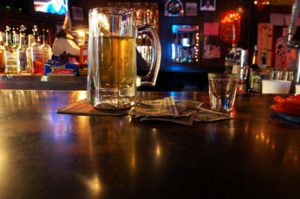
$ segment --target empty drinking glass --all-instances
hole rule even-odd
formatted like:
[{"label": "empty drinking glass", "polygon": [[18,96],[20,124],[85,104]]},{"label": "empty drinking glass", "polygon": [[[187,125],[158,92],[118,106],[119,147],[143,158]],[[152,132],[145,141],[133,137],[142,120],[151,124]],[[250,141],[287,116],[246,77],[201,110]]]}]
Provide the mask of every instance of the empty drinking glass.
[{"label": "empty drinking glass", "polygon": [[209,89],[209,97],[210,101],[211,109],[214,110],[222,112],[231,112],[234,104],[237,88],[239,76],[235,74],[210,73],[208,73]]}]

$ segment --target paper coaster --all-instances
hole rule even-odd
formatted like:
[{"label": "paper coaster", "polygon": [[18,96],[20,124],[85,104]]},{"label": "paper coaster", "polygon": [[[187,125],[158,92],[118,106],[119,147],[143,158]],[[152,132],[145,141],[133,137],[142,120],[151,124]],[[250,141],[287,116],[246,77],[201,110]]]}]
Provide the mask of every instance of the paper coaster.
[{"label": "paper coaster", "polygon": [[56,113],[65,114],[86,115],[99,115],[118,116],[122,116],[127,115],[129,110],[128,109],[124,110],[117,110],[113,112],[109,111],[111,112],[102,111],[94,109],[88,102],[87,99],[85,99],[67,105],[64,107],[58,109]]}]

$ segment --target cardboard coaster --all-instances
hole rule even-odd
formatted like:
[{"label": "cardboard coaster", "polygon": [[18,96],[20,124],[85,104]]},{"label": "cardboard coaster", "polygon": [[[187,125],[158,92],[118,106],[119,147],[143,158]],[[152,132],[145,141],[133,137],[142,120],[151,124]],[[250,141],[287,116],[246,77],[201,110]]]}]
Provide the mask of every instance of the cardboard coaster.
[{"label": "cardboard coaster", "polygon": [[58,109],[56,113],[65,114],[86,115],[99,115],[118,116],[122,116],[127,115],[129,110],[128,109],[124,110],[109,111],[102,111],[94,109],[88,102],[87,99],[85,99],[67,105],[64,107]]}]

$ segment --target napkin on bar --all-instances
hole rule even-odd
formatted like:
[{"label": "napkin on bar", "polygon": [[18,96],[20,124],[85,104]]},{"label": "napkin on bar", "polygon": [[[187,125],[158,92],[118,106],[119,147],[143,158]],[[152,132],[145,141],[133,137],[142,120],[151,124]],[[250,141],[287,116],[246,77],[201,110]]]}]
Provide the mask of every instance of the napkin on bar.
[{"label": "napkin on bar", "polygon": [[183,100],[175,101],[173,97],[170,96],[165,98],[153,100],[140,100],[129,110],[120,111],[116,112],[108,112],[100,111],[95,109],[90,105],[86,99],[71,103],[57,110],[58,113],[68,114],[85,115],[101,115],[118,116],[131,115],[137,120],[142,122],[145,121],[157,121],[170,122],[179,124],[184,125],[191,125],[195,122],[213,122],[222,120],[233,119],[230,115],[206,109],[202,107],[203,103],[196,101]]}]

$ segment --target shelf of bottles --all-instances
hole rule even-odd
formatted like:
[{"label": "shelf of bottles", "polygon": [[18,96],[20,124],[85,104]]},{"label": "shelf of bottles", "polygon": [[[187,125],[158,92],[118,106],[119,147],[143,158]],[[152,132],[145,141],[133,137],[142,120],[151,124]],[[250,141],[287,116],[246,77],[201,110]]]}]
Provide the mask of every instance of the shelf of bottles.
[{"label": "shelf of bottles", "polygon": [[136,23],[138,28],[147,26],[151,26],[154,27],[157,32],[159,31],[159,14],[158,3],[148,2],[109,2],[108,1],[107,6],[111,7],[124,8],[133,10],[136,15]]},{"label": "shelf of bottles", "polygon": [[[138,28],[141,28],[146,26],[150,26],[154,28],[157,33],[159,32],[159,14],[158,3],[150,2],[107,2],[107,6],[111,7],[124,8],[128,9],[133,10],[136,15],[136,24]],[[143,33],[137,35],[137,49],[145,61],[150,65],[152,56],[150,55],[153,53],[152,44],[152,40],[147,34]]]},{"label": "shelf of bottles", "polygon": [[199,33],[199,26],[185,25],[172,25],[172,35],[171,54],[171,58],[172,62],[177,63],[198,63],[199,61],[199,44],[200,40]]},{"label": "shelf of bottles", "polygon": [[41,35],[36,24],[32,29],[32,34],[25,35],[27,31],[25,26],[21,25],[20,27],[12,27],[6,26],[5,33],[0,31],[0,74],[13,74],[32,75],[30,74],[42,75],[44,72],[44,64],[47,60],[51,59],[52,54],[52,50],[49,44],[49,30],[43,30]]}]

